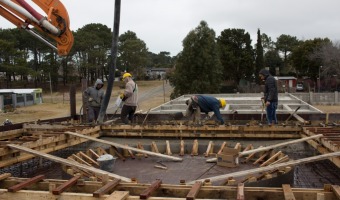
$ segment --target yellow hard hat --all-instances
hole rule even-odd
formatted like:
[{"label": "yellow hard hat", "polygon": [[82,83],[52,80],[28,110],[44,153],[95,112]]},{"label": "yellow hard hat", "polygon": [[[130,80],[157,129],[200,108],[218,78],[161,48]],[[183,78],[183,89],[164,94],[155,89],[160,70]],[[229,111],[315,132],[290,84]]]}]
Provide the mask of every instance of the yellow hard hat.
[{"label": "yellow hard hat", "polygon": [[123,81],[126,77],[131,77],[133,76],[129,73],[124,73],[123,77]]},{"label": "yellow hard hat", "polygon": [[226,100],[224,99],[219,99],[222,109],[223,108],[226,106]]}]

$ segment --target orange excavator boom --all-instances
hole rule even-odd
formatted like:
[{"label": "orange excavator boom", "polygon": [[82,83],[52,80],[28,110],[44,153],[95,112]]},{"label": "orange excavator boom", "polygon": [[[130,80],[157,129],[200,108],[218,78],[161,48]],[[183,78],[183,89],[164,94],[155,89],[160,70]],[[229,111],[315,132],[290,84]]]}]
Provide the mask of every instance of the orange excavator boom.
[{"label": "orange excavator boom", "polygon": [[[70,29],[70,23],[68,13],[66,9],[62,3],[58,0],[32,0],[36,5],[40,7],[43,12],[45,12],[45,17],[38,12],[32,7],[24,0],[0,0],[0,15],[1,15],[16,26],[25,30],[29,33],[49,46],[57,51],[59,55],[67,55],[70,51],[73,45],[74,40],[73,35]],[[37,29],[41,33],[38,33],[32,30],[32,26]],[[56,45],[50,42],[51,38],[54,42],[55,40]],[[49,39],[45,39],[46,35]]]}]

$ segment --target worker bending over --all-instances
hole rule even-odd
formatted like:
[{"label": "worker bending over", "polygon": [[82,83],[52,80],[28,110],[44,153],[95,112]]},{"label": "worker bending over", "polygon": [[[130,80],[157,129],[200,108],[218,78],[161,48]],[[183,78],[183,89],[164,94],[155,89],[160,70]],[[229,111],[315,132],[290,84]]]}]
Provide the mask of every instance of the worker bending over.
[{"label": "worker bending over", "polygon": [[[226,101],[223,99],[218,99],[214,97],[210,96],[199,95],[195,95],[186,101],[186,103],[188,106],[185,115],[185,117],[190,117],[194,114],[194,119],[193,119],[195,124],[201,124],[200,118],[201,112],[207,114],[210,112],[214,112],[219,123],[220,124],[224,124],[224,121],[222,117],[220,112],[220,108],[224,109],[226,105]],[[210,119],[211,116],[208,115]]]}]

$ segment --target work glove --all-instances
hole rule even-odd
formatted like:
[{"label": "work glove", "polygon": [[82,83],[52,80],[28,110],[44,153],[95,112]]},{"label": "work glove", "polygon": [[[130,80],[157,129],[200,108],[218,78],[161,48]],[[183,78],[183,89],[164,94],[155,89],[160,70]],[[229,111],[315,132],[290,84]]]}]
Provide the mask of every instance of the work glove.
[{"label": "work glove", "polygon": [[121,93],[120,95],[120,99],[124,99],[124,93]]}]

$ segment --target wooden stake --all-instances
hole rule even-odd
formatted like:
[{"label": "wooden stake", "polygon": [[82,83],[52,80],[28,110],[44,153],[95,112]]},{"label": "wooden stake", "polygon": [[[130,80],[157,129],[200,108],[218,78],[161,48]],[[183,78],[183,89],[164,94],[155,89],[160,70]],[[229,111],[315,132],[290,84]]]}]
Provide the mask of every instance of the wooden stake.
[{"label": "wooden stake", "polygon": [[172,154],[170,144],[168,140],[166,140],[166,155],[167,155],[171,156]]},{"label": "wooden stake", "polygon": [[183,156],[184,156],[185,149],[184,146],[184,140],[181,140],[180,143],[180,154],[178,155]]},{"label": "wooden stake", "polygon": [[295,200],[295,197],[290,186],[291,185],[285,184],[282,185],[282,186],[285,199],[286,200]]},{"label": "wooden stake", "polygon": [[193,156],[197,156],[198,154],[198,141],[199,140],[195,139],[193,145],[191,155]]}]

